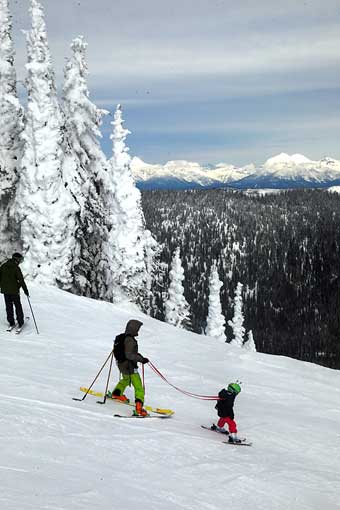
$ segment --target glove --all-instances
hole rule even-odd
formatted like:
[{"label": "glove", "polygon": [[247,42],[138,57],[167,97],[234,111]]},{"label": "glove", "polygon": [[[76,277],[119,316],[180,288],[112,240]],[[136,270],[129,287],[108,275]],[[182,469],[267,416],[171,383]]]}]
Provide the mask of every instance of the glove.
[{"label": "glove", "polygon": [[24,292],[27,297],[29,297],[29,293],[28,290],[25,290]]},{"label": "glove", "polygon": [[150,359],[143,357],[141,361],[142,364],[146,364],[150,361],[148,360]]}]

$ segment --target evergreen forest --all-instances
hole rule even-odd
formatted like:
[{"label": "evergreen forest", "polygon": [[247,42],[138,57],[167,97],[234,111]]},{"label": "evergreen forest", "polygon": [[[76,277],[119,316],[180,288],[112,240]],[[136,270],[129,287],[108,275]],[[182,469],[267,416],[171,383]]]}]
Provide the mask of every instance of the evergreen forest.
[{"label": "evergreen forest", "polygon": [[[224,189],[209,190],[171,191],[143,191],[142,197],[146,226],[161,245],[160,261],[153,287],[152,315],[164,321],[164,308],[169,280],[169,268],[173,252],[179,247],[185,275],[184,288],[185,296],[191,308],[190,326],[194,332],[204,333],[208,309],[208,278],[212,263],[216,260],[220,279],[223,283],[221,290],[221,303],[226,322],[233,317],[233,299],[238,281],[243,284],[243,302],[244,324],[247,331],[252,329],[257,351],[287,356],[340,369],[339,315],[340,299],[339,289],[340,253],[340,198],[338,194],[320,190],[295,190],[266,194],[241,192]],[[231,338],[230,327],[226,325],[226,334],[229,342]]]}]

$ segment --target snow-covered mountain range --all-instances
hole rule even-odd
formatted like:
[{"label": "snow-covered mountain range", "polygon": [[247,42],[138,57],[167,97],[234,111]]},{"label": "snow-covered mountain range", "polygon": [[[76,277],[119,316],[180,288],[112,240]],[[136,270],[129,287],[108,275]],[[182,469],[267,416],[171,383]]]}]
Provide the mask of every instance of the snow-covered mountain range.
[{"label": "snow-covered mountain range", "polygon": [[[6,321],[2,309],[0,319],[1,365],[0,375],[1,433],[1,475],[0,508],[4,510],[104,510],[145,508],[149,510],[220,510],[228,507],[237,510],[339,510],[340,461],[339,450],[339,424],[340,372],[289,358],[252,352],[174,327],[146,316],[126,304],[118,306],[73,295],[51,287],[29,284],[32,304],[40,330],[37,336],[32,319],[28,321],[20,336],[5,332]],[[112,340],[132,317],[144,322],[138,340],[140,351],[154,363],[171,383],[191,392],[212,396],[231,381],[242,379],[242,391],[235,403],[235,415],[240,435],[254,443],[249,449],[222,444],[224,437],[199,427],[216,422],[215,401],[193,399],[173,389],[145,365],[146,404],[174,409],[175,413],[171,419],[116,419],[114,413],[130,415],[131,409],[108,400],[105,405],[98,405],[96,397],[89,396],[82,402],[73,401],[72,397],[83,398],[78,386],[90,385],[112,348]],[[105,391],[109,368],[108,362],[92,388],[97,391]],[[109,389],[118,381],[119,373],[114,364]],[[133,398],[133,391],[128,387],[126,396]],[[25,301],[25,316],[31,312]]]},{"label": "snow-covered mountain range", "polygon": [[327,187],[340,184],[340,161],[327,157],[315,162],[300,154],[289,155],[284,152],[267,160],[263,165],[257,166],[250,164],[243,167],[237,167],[233,165],[222,163],[216,165],[202,166],[197,163],[180,160],[167,162],[165,165],[149,164],[136,157],[132,158],[132,172],[138,187],[142,189],[182,189],[209,188],[227,186],[240,189],[251,188],[274,188]]}]

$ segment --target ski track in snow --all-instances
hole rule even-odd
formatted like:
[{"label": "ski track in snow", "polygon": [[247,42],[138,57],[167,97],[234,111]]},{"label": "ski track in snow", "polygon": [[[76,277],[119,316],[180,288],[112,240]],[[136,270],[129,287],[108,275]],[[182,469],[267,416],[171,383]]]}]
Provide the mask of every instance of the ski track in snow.
[{"label": "ski track in snow", "polygon": [[[41,334],[36,334],[33,321],[29,321],[20,336],[10,337],[11,333],[0,333],[1,351],[0,390],[1,477],[0,510],[111,510],[116,507],[131,510],[141,505],[151,510],[203,509],[264,510],[335,510],[340,508],[340,431],[339,427],[340,373],[336,371],[286,358],[244,352],[211,339],[174,328],[129,310],[71,295],[58,290],[30,285],[31,297]],[[168,386],[146,366],[146,404],[175,409],[175,415],[167,420],[118,420],[113,413],[129,414],[133,410],[111,401],[99,406],[97,397],[89,395],[80,403],[71,397],[83,398],[78,386],[90,385],[112,348],[112,340],[132,316],[145,322],[139,338],[140,352],[145,353],[172,383],[186,390],[214,396],[226,383],[239,378],[243,381],[243,389],[235,404],[235,412],[240,434],[254,443],[250,448],[231,447],[222,443],[224,437],[201,429],[200,425],[216,423],[215,402],[191,399]],[[92,389],[104,391],[108,372],[108,364]],[[110,390],[118,379],[117,369],[113,367]],[[7,324],[0,309],[3,330]]]}]

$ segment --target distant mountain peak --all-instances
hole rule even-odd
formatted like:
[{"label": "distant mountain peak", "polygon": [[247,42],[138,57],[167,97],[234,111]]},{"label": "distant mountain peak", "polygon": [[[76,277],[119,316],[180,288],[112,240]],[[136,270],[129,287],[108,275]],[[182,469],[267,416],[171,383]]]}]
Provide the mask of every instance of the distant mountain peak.
[{"label": "distant mountain peak", "polygon": [[270,168],[274,166],[281,165],[299,165],[308,163],[312,163],[312,160],[309,159],[303,155],[299,154],[295,154],[291,155],[291,156],[285,153],[281,153],[271,158],[270,158],[265,162],[263,166],[266,168]]},{"label": "distant mountain peak", "polygon": [[163,165],[146,163],[138,157],[134,157],[131,164],[132,172],[138,186],[144,189],[178,189],[205,188],[229,186],[240,188],[255,188],[262,187],[267,188],[312,187],[326,187],[340,183],[340,162],[330,157],[324,157],[318,161],[314,161],[299,153],[291,155],[283,152],[270,158],[261,166],[257,166],[252,163],[242,167],[237,167],[231,164],[223,163],[202,166],[196,162],[181,160],[175,160],[169,161]]}]

